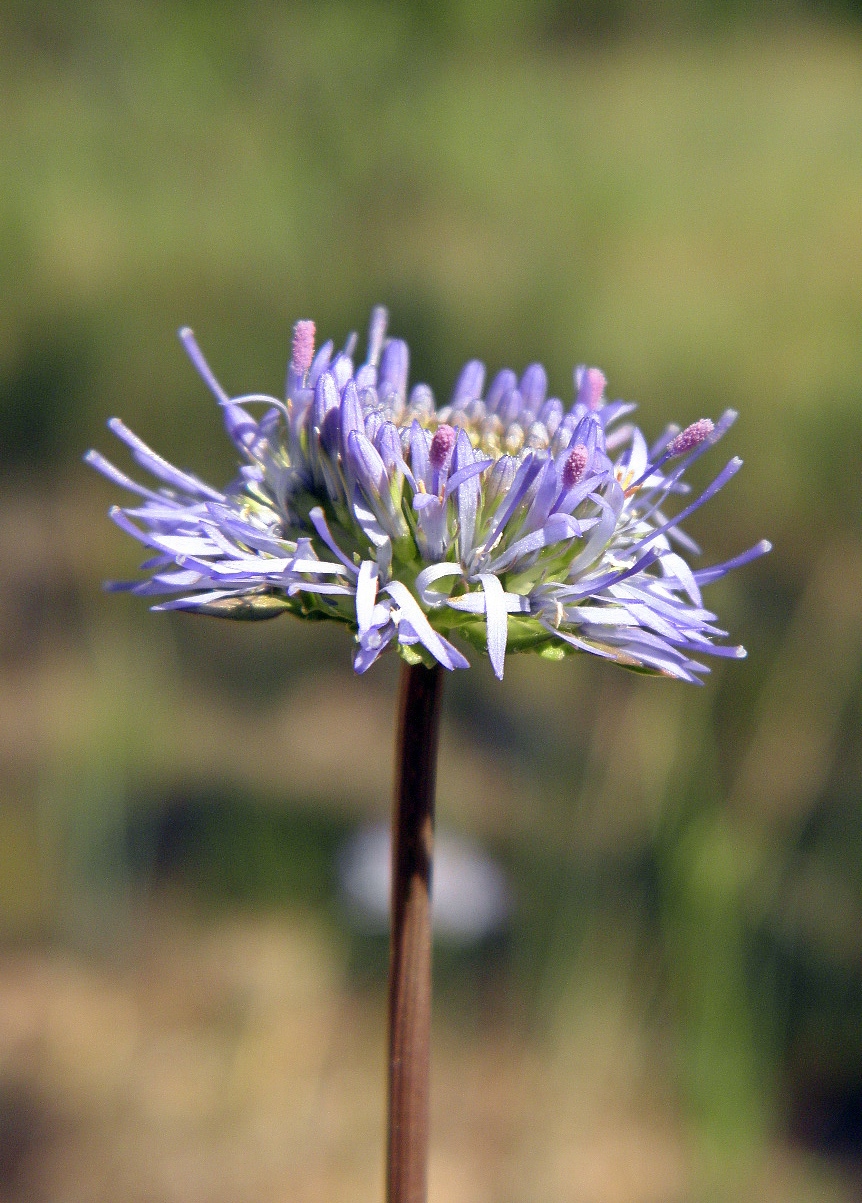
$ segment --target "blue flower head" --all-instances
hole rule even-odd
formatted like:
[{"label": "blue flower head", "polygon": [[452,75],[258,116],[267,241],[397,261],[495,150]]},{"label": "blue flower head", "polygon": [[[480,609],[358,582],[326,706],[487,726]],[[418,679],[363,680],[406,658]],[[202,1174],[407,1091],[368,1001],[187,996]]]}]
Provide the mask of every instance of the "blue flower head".
[{"label": "blue flower head", "polygon": [[689,493],[683,475],[728,429],[737,415],[729,410],[715,423],[705,418],[682,430],[672,426],[650,447],[637,427],[621,421],[635,406],[605,400],[605,376],[596,368],[577,367],[571,407],[548,395],[545,369],[534,363],[521,376],[504,369],[486,386],[484,364],[471,360],[460,372],[449,404],[437,410],[430,388],[419,383],[408,392],[408,347],[402,340],[386,338],[387,312],[379,307],[372,312],[366,361],[354,366],[355,334],[338,353],[328,341],[315,353],[314,323],[296,323],[284,401],[258,393],[230,398],[215,378],[188,328],[179,333],[192,362],[222,407],[226,428],[242,460],[237,478],[223,492],[166,462],[116,418],[108,425],[159,483],[155,490],[138,484],[93,450],[87,462],[138,498],[135,505],[110,511],[116,524],[153,551],[144,564],[148,579],[109,585],[146,596],[179,595],[156,606],[236,619],[268,618],[285,611],[309,619],[329,618],[345,624],[355,636],[354,668],[363,673],[390,644],[409,662],[439,663],[451,670],[469,665],[455,641],[486,649],[497,677],[502,678],[506,651],[532,650],[552,659],[581,650],[637,670],[696,682],[706,669],[694,655],[745,656],[744,648],[715,642],[726,636],[702,602],[701,588],[770,549],[765,540],[726,563],[693,571],[682,553],[699,551],[679,524],[723,487],[742,464],[734,457],[700,496],[668,518],[664,508],[669,499]]}]

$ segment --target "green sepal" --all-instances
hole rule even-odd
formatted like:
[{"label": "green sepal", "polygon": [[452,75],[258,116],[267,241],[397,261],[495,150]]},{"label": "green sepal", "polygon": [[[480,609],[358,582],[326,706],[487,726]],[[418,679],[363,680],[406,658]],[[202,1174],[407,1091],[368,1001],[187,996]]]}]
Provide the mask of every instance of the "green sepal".
[{"label": "green sepal", "polygon": [[537,648],[537,654],[544,659],[551,661],[558,662],[564,659],[569,655],[574,653],[574,649],[568,645],[558,641],[559,642],[548,643],[541,647]]},{"label": "green sepal", "polygon": [[409,665],[414,667],[419,665],[423,665],[428,668],[433,667],[437,662],[433,656],[421,645],[414,645],[398,644],[398,652],[402,659]]}]

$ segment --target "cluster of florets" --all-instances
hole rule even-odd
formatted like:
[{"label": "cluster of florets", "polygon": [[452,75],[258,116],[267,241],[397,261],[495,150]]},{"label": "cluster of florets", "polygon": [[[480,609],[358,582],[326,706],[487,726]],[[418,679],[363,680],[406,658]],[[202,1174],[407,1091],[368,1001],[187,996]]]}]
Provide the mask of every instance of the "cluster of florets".
[{"label": "cluster of florets", "polygon": [[116,418],[108,424],[161,484],[157,492],[139,485],[94,451],[86,457],[95,468],[142,499],[139,505],[111,511],[117,524],[156,553],[145,564],[149,579],[112,585],[142,595],[182,594],[155,607],[242,619],[267,618],[283,612],[344,622],[356,635],[355,669],[363,673],[390,644],[410,662],[437,662],[450,669],[469,665],[453,637],[487,650],[496,676],[502,677],[506,650],[533,650],[552,659],[574,651],[590,652],[631,668],[695,681],[706,668],[691,657],[699,652],[741,658],[745,650],[714,642],[725,635],[702,604],[701,587],[769,549],[765,541],[725,564],[693,571],[678,550],[698,552],[678,524],[719,490],[742,465],[735,457],[701,495],[671,518],[662,509],[670,495],[686,493],[685,469],[724,434],[737,415],[728,410],[716,423],[704,418],[683,430],[672,426],[649,448],[637,426],[618,423],[634,406],[605,400],[605,376],[595,368],[576,368],[574,401],[568,410],[548,393],[545,369],[534,363],[521,376],[504,369],[485,387],[485,365],[473,360],[461,370],[449,405],[437,410],[430,388],[419,383],[408,393],[408,347],[401,339],[386,340],[386,310],[372,313],[366,361],[354,367],[355,335],[338,354],[329,341],[316,352],[314,323],[297,322],[284,401],[257,393],[230,398],[215,379],[189,330],[180,331],[187,353],[223,409],[227,430],[243,461],[238,478],[222,493],[157,456]]}]

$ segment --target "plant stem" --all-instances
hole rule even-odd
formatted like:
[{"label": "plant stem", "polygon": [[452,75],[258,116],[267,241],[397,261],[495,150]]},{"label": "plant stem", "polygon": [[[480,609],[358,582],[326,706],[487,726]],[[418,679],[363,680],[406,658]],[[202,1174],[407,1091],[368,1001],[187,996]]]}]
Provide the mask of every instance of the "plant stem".
[{"label": "plant stem", "polygon": [[396,778],[392,833],[392,876],[389,999],[389,1055],[387,1157],[387,1203],[425,1203],[427,1192],[431,991],[431,878],[436,770],[442,678],[442,668],[402,665],[396,760]]}]

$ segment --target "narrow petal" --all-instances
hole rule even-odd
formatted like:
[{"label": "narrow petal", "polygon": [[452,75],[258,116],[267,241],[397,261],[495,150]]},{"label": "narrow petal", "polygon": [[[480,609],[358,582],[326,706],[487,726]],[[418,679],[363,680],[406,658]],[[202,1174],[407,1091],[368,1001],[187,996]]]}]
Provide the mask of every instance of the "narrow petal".
[{"label": "narrow petal", "polygon": [[348,461],[355,478],[366,493],[369,500],[380,500],[387,480],[386,468],[380,455],[370,440],[363,433],[351,432],[348,438]]},{"label": "narrow petal", "polygon": [[398,632],[393,623],[388,628],[379,634],[378,638],[372,643],[366,642],[361,645],[354,656],[354,669],[359,674],[366,672],[376,661]]},{"label": "narrow petal", "polygon": [[582,532],[580,524],[572,516],[556,514],[552,517],[541,530],[535,531],[519,540],[487,565],[490,572],[499,573],[512,569],[520,559],[560,542],[579,538]]},{"label": "narrow petal", "polygon": [[494,672],[498,679],[502,680],[503,676],[508,627],[507,609],[503,587],[497,577],[491,573],[480,573],[479,578],[485,591],[486,605],[487,648]]},{"label": "narrow petal", "polygon": [[699,585],[705,585],[723,577],[726,573],[751,561],[771,551],[773,545],[767,540],[761,540],[751,548],[737,556],[721,564],[693,572],[694,577]]},{"label": "narrow petal", "polygon": [[356,586],[356,614],[359,633],[361,635],[371,626],[373,618],[377,592],[378,576],[377,564],[373,561],[363,560],[360,566]]},{"label": "narrow petal", "polygon": [[485,542],[485,548],[491,550],[511,517],[522,501],[524,496],[541,468],[541,459],[529,453],[517,470],[509,492],[507,500],[499,517],[496,522],[492,533]]},{"label": "narrow petal", "polygon": [[156,500],[166,506],[171,506],[177,509],[183,508],[180,503],[164,497],[145,487],[140,485],[117,468],[96,450],[89,450],[84,457],[84,461],[114,483],[140,496]]},{"label": "narrow petal", "polygon": [[681,556],[672,553],[662,556],[660,562],[664,576],[675,576],[693,603],[698,607],[702,606],[702,596],[695,577],[689,565]]},{"label": "narrow petal", "polygon": [[431,435],[423,429],[419,422],[414,420],[411,426],[409,435],[411,468],[417,483],[421,481],[427,491],[430,487],[430,477],[431,473],[430,460],[430,449]]},{"label": "narrow petal", "polygon": [[[471,554],[475,542],[476,524],[480,494],[480,488],[476,473],[466,475],[456,490],[458,518],[458,536],[461,561],[466,561]],[[463,429],[459,431],[452,463],[453,473],[463,472],[476,467],[476,457],[467,433]]]},{"label": "narrow petal", "polygon": [[152,611],[168,611],[178,609],[197,609],[202,608],[216,601],[231,597],[237,597],[242,595],[232,590],[218,590],[192,595],[184,598],[167,601],[152,607]]},{"label": "narrow petal", "polygon": [[315,530],[323,542],[336,556],[339,560],[353,575],[357,575],[357,569],[352,562],[337,545],[328,527],[322,507],[314,507],[309,514],[309,518]]},{"label": "narrow petal", "polygon": [[129,446],[137,462],[168,485],[195,495],[203,496],[219,501],[224,501],[224,495],[191,474],[179,470],[153,451],[118,418],[111,418],[107,424],[114,434]]},{"label": "narrow petal", "polygon": [[627,550],[634,552],[651,543],[657,538],[676,526],[713,497],[736,473],[742,467],[742,460],[738,457],[733,457],[719,475],[704,491],[698,499],[685,508],[672,519],[657,528],[650,534],[633,545]]},{"label": "narrow petal", "polygon": [[348,439],[350,432],[365,433],[365,420],[356,385],[353,381],[349,381],[345,387],[341,396],[339,429],[340,433],[340,449],[342,460],[346,460]]},{"label": "narrow petal", "polygon": [[438,662],[448,669],[463,668],[469,667],[469,662],[455,647],[433,629],[418,603],[402,582],[393,581],[383,590],[390,594],[422,643]]},{"label": "narrow petal", "polygon": [[[250,452],[261,437],[259,424],[245,411],[241,404],[232,401],[220,402],[222,409],[225,426],[228,435],[238,450],[244,453]],[[272,398],[253,395],[241,400],[245,401],[254,400],[264,400],[278,407],[285,408],[282,402]]]},{"label": "narrow petal", "polygon": [[437,591],[430,589],[431,584],[447,577],[462,576],[461,564],[443,563],[431,565],[419,573],[416,579],[415,585],[420,598],[425,605],[432,606],[442,605],[448,601],[447,596]]},{"label": "narrow petal", "polygon": [[[486,597],[483,589],[453,597],[449,597],[444,599],[447,606],[460,612],[485,615],[486,611]],[[506,591],[503,596],[507,613],[531,613],[530,597]]]},{"label": "narrow petal", "polygon": [[220,404],[229,404],[231,399],[219,383],[204,357],[198,345],[192,330],[186,326],[179,330],[179,337],[189,358],[196,370]]},{"label": "narrow petal", "polygon": [[494,461],[490,459],[482,459],[469,464],[453,473],[447,480],[444,492],[444,498],[448,499],[463,483],[479,475],[494,465]]}]

